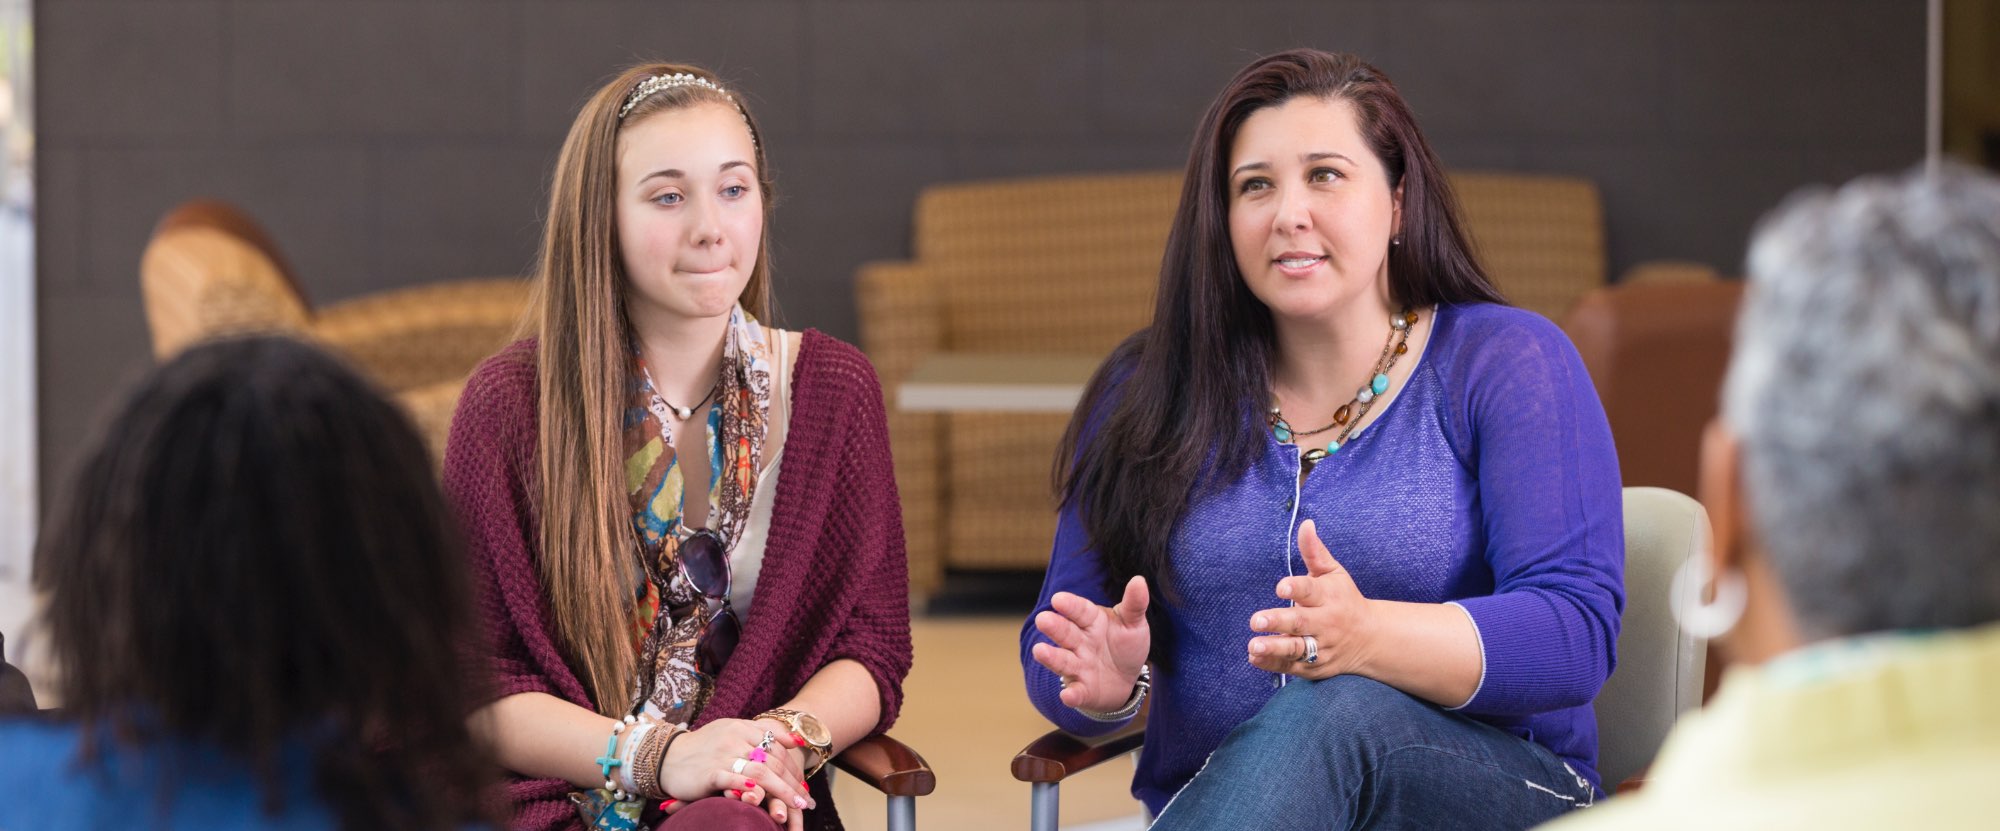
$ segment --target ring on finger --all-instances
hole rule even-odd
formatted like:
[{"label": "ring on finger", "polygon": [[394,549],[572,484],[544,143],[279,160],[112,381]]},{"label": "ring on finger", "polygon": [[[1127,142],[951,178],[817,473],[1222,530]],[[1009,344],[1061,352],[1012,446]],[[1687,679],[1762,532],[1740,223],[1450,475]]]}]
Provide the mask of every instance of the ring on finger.
[{"label": "ring on finger", "polygon": [[775,734],[768,730],[764,732],[762,741],[758,743],[757,747],[768,753],[776,740]]},{"label": "ring on finger", "polygon": [[1304,655],[1302,659],[1303,663],[1313,664],[1317,662],[1318,656],[1318,646],[1316,638],[1313,635],[1307,634],[1302,636],[1304,644]]},{"label": "ring on finger", "polygon": [[747,758],[738,758],[732,763],[731,768],[732,772],[739,774],[745,773],[744,772],[751,760]]}]

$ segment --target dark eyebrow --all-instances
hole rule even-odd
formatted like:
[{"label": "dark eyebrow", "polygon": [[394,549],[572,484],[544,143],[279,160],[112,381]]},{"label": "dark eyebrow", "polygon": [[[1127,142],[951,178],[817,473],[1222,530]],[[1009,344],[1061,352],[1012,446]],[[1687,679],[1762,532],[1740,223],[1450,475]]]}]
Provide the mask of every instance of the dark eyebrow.
[{"label": "dark eyebrow", "polygon": [[[638,184],[642,185],[649,180],[662,177],[669,178],[686,178],[685,173],[678,169],[664,169],[649,174],[639,180]],[[740,160],[733,160],[724,163],[719,167],[719,171],[726,171],[736,167],[750,167],[748,162]]]},{"label": "dark eyebrow", "polygon": [[1237,167],[1231,174],[1231,178],[1246,171],[1255,170],[1270,170],[1270,164],[1266,162],[1252,162]]},{"label": "dark eyebrow", "polygon": [[[1300,157],[1302,163],[1309,163],[1331,159],[1338,159],[1354,165],[1352,159],[1340,153],[1328,151],[1321,151],[1304,154]],[[1269,170],[1271,166],[1266,162],[1252,162],[1237,167],[1231,174],[1231,179],[1245,171],[1258,170]]]}]

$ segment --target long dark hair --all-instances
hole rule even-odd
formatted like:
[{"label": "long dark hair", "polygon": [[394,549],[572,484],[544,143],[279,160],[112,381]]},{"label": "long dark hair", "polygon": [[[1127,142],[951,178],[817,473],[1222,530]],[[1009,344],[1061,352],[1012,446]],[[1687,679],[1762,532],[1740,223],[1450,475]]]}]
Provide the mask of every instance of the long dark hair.
[{"label": "long dark hair", "polygon": [[87,754],[102,743],[190,740],[218,748],[254,768],[268,809],[277,807],[287,761],[307,747],[317,790],[348,828],[438,829],[490,818],[482,798],[489,767],[466,726],[475,674],[461,659],[475,633],[458,530],[436,485],[423,444],[405,416],[352,371],[313,347],[279,337],[251,337],[196,346],[146,377],[98,432],[54,510],[37,551],[36,582],[48,595],[47,623],[65,714],[83,725]]},{"label": "long dark hair", "polygon": [[1133,575],[1145,576],[1157,602],[1151,605],[1154,661],[1171,653],[1163,611],[1175,598],[1168,543],[1195,490],[1203,482],[1225,481],[1245,471],[1261,442],[1259,414],[1268,398],[1275,341],[1271,312],[1249,290],[1237,268],[1228,232],[1228,156],[1237,132],[1252,113],[1302,95],[1351,102],[1363,136],[1388,173],[1389,186],[1403,188],[1401,244],[1390,249],[1388,284],[1392,303],[1415,307],[1458,302],[1503,302],[1468,246],[1445,173],[1395,86],[1379,70],[1351,55],[1297,49],[1258,60],[1240,72],[1211,104],[1197,127],[1163,261],[1152,323],[1120,345],[1092,379],[1063,437],[1055,475],[1062,504],[1078,509],[1090,542],[1104,562],[1108,595],[1116,598]]}]

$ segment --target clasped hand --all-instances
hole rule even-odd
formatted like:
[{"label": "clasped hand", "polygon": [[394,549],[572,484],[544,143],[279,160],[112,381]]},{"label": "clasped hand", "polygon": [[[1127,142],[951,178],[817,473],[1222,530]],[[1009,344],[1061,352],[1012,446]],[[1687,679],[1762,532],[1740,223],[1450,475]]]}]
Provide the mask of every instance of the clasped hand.
[{"label": "clasped hand", "polygon": [[[661,785],[673,798],[667,812],[674,813],[691,801],[720,793],[753,805],[764,805],[775,824],[792,829],[803,829],[803,811],[817,806],[804,783],[804,751],[799,740],[781,723],[719,718],[674,740],[661,767]],[[768,731],[776,740],[761,762],[749,760]]]},{"label": "clasped hand", "polygon": [[[1316,680],[1343,674],[1367,674],[1361,670],[1368,664],[1373,636],[1372,607],[1346,570],[1338,563],[1316,533],[1315,522],[1306,519],[1298,529],[1298,546],[1308,574],[1284,578],[1276,586],[1276,596],[1295,605],[1258,611],[1250,617],[1251,630],[1270,634],[1252,638],[1248,645],[1248,661],[1263,670]],[[1306,635],[1316,641],[1316,660],[1310,663],[1304,660],[1309,653]]]}]

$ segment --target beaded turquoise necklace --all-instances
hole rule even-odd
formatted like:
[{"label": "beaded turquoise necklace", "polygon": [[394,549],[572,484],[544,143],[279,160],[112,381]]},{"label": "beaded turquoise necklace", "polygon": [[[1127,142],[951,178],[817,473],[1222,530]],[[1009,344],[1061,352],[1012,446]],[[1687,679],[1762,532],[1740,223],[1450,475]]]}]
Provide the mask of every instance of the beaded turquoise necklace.
[{"label": "beaded turquoise necklace", "polygon": [[1339,427],[1343,429],[1327,448],[1307,451],[1302,457],[1304,464],[1311,465],[1338,451],[1372,406],[1373,401],[1387,393],[1390,383],[1388,374],[1399,357],[1408,351],[1407,340],[1419,317],[1417,312],[1407,308],[1391,317],[1391,330],[1376,364],[1369,383],[1361,387],[1353,398],[1335,411],[1330,422],[1324,426],[1305,431],[1295,430],[1286,420],[1275,401],[1268,412],[1267,421],[1277,442],[1289,444],[1300,438],[1317,434]]}]

